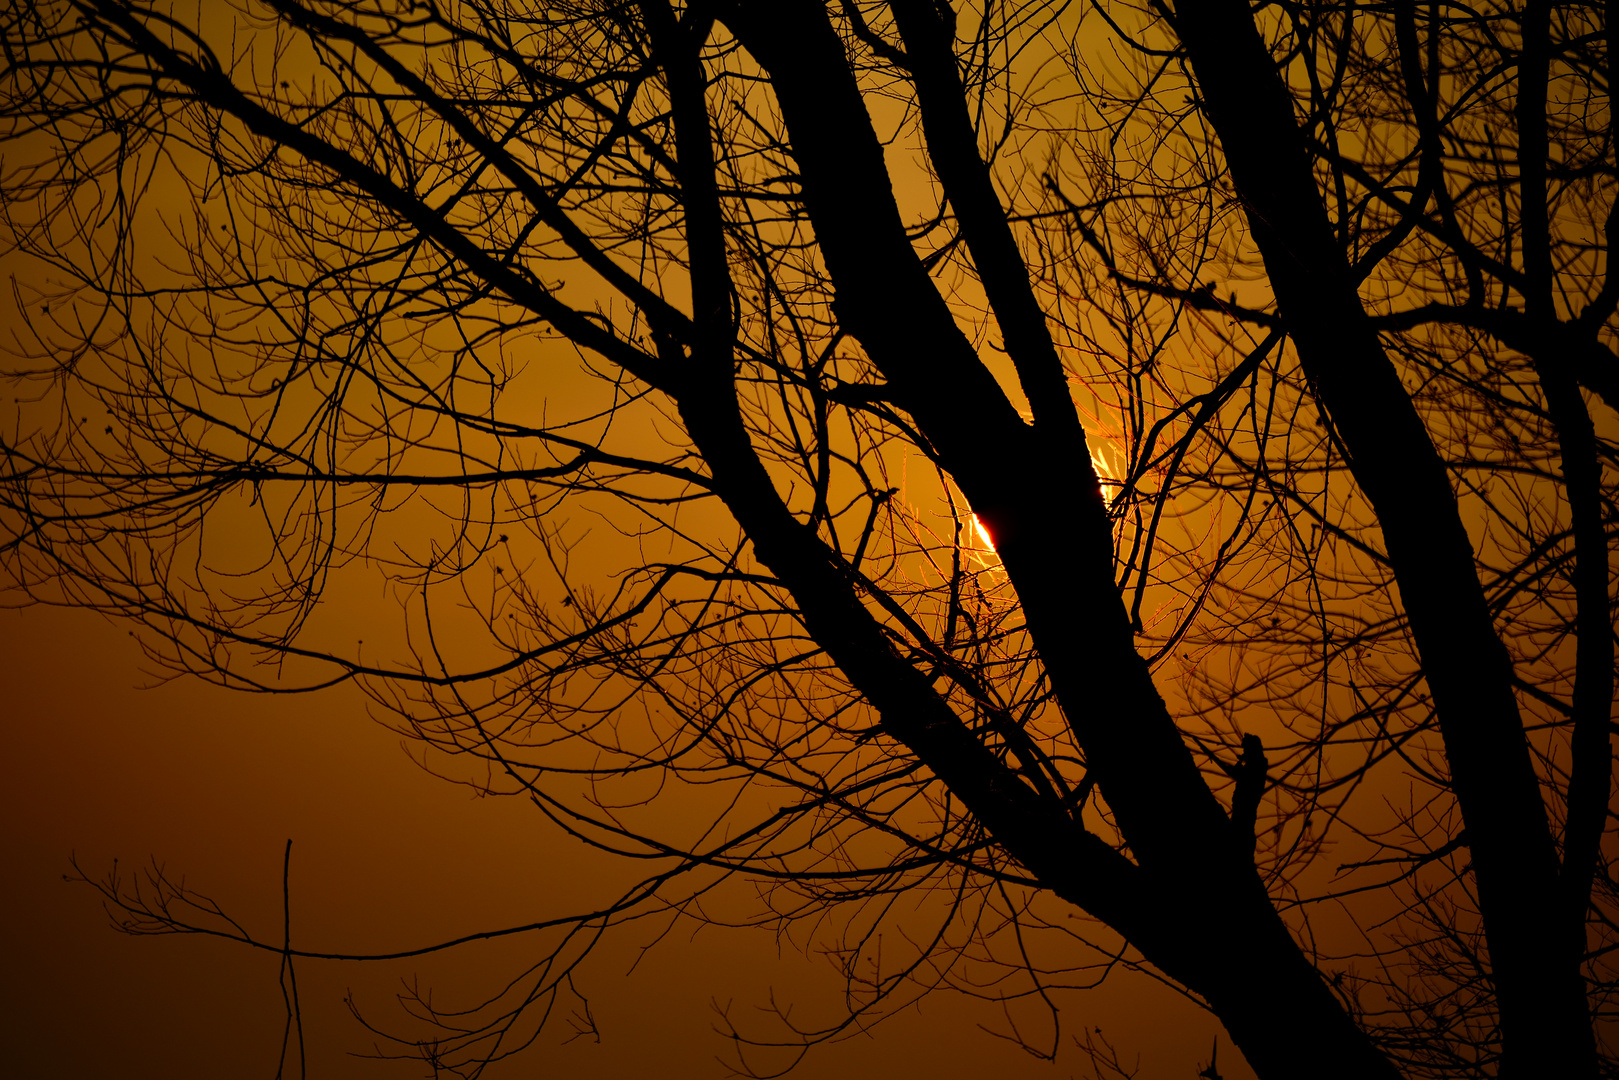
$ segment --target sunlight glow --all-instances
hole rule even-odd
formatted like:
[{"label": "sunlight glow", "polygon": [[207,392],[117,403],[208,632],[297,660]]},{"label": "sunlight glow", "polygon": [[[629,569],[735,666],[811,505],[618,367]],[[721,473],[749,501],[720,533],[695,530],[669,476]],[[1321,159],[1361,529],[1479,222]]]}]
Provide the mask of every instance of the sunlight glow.
[{"label": "sunlight glow", "polygon": [[1113,500],[1121,486],[1119,482],[1111,478],[1106,462],[1093,452],[1091,456],[1091,462],[1100,483],[1100,487],[1105,507],[1111,508]]},{"label": "sunlight glow", "polygon": [[977,514],[973,514],[972,518],[975,531],[983,546],[992,552],[997,550],[989,531]]}]

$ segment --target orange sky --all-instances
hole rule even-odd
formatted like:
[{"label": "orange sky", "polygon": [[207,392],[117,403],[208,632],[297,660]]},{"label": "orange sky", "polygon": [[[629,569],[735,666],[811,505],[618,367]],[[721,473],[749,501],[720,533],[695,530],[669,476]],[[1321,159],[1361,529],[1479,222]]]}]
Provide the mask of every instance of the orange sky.
[{"label": "orange sky", "polygon": [[[273,1075],[282,1025],[276,957],[198,938],[131,938],[112,933],[89,887],[62,882],[72,852],[90,874],[104,871],[115,856],[131,868],[155,856],[265,937],[278,934],[281,845],[293,838],[294,941],[315,948],[398,948],[486,926],[523,922],[604,889],[606,868],[558,843],[532,811],[513,799],[478,799],[417,769],[350,691],[308,698],[249,696],[182,681],[150,689],[127,631],[83,612],[34,608],[0,613],[0,702],[8,738],[3,760],[5,843],[3,1026],[11,1076],[175,1078]],[[777,949],[768,931],[703,931],[693,940],[689,928],[662,941],[632,974],[625,975],[642,934],[631,928],[599,955],[587,978],[603,1042],[546,1040],[501,1075],[722,1077],[727,1043],[713,1031],[712,999],[731,999],[740,1017],[767,1003],[771,987],[802,1016],[828,1017],[840,999],[824,965]],[[1085,1075],[1071,1045],[1053,1067],[977,1029],[998,1020],[992,1008],[941,993],[863,1037],[817,1051],[793,1076],[808,1078],[956,1077],[988,1069],[1005,1078]],[[414,970],[446,992],[477,985],[508,953],[488,948],[448,963],[373,967],[305,963],[300,971],[314,1077],[421,1076],[420,1066],[379,1064],[345,1055],[367,1049],[367,1038],[342,1007],[349,986],[379,1019],[398,1020],[389,995]],[[1217,1026],[1143,980],[1122,976],[1099,992],[1071,996],[1063,1018],[1071,1030],[1100,1024],[1109,1037],[1142,1058],[1142,1079],[1194,1076]],[[1221,1071],[1236,1078],[1235,1055],[1226,1043]]]},{"label": "orange sky", "polygon": [[[608,899],[630,868],[578,851],[520,799],[480,799],[417,768],[353,689],[290,698],[230,693],[190,680],[157,685],[124,627],[83,612],[37,607],[0,611],[0,714],[7,737],[0,767],[7,877],[0,984],[8,1067],[27,1077],[197,1078],[274,1075],[283,1022],[276,957],[223,942],[176,937],[135,939],[113,933],[92,889],[62,881],[73,852],[90,875],[104,874],[115,857],[131,872],[155,857],[264,938],[279,937],[281,850],[291,837],[294,943],[322,950],[391,950],[556,915]],[[713,1000],[730,1001],[744,1019],[775,998],[808,1022],[836,1018],[843,988],[824,961],[779,944],[767,931],[725,931],[686,924],[628,972],[650,930],[621,929],[586,969],[585,984],[603,1039],[565,1042],[562,1022],[532,1051],[489,1076],[725,1077],[729,1042],[714,1032]],[[1190,1080],[1204,1063],[1219,1025],[1150,980],[1120,972],[1100,991],[1064,997],[1064,1048],[1055,1065],[1037,1060],[977,1026],[1002,1027],[996,1008],[941,992],[862,1037],[816,1050],[793,1075],[804,1080],[967,1076],[986,1071],[1007,1080],[1087,1075],[1071,1034],[1100,1026],[1130,1061],[1140,1054],[1142,1080]],[[399,1021],[394,989],[414,972],[449,995],[491,986],[525,948],[521,937],[438,961],[372,966],[304,963],[300,968],[312,1077],[419,1077],[421,1067],[360,1060],[371,1041],[342,1005],[348,988],[379,1023]],[[397,620],[397,606],[351,607],[343,595],[322,617],[377,642],[390,634],[364,613]],[[578,373],[551,373],[545,390],[557,408]],[[1219,1068],[1231,1080],[1248,1075],[1222,1035]],[[583,559],[605,559],[599,536]]]}]

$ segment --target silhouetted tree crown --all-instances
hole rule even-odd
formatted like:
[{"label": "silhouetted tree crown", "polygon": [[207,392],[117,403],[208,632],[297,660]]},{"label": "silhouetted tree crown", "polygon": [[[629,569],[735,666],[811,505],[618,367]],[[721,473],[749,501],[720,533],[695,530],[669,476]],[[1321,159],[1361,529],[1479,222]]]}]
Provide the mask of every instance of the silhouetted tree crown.
[{"label": "silhouetted tree crown", "polygon": [[[1259,1077],[1610,1076],[1618,892],[1610,865],[1616,365],[1614,34],[1599,4],[951,4],[943,0],[249,1],[184,9],[134,0],[28,0],[3,15],[4,248],[18,311],[0,487],[0,553],[14,595],[130,618],[153,660],[229,686],[273,691],[355,682],[444,769],[523,800],[580,841],[642,862],[647,877],[598,909],[515,929],[536,966],[477,1010],[426,1041],[401,1035],[398,1051],[469,1076],[534,1035],[600,930],[656,912],[701,919],[704,899],[734,877],[760,888],[748,922],[815,924],[849,984],[848,1016],[833,1028],[734,1032],[745,1068],[757,1046],[812,1046],[943,984],[1056,1018],[1070,988],[1117,962],[1153,971],[1212,1012]],[[214,931],[303,958],[211,916],[162,875],[101,885],[132,932]],[[353,599],[382,581],[396,607],[372,619]]]}]

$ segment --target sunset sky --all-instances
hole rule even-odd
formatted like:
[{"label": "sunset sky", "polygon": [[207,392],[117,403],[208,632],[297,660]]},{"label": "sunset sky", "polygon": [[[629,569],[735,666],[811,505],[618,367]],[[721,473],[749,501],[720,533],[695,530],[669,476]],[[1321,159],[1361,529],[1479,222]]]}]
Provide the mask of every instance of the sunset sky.
[{"label": "sunset sky", "polygon": [[[19,1078],[127,1077],[131,1080],[273,1075],[284,1021],[275,958],[228,942],[175,937],[133,938],[114,933],[89,886],[63,882],[73,855],[88,875],[137,871],[155,857],[261,936],[279,941],[281,855],[292,838],[293,941],[309,949],[394,949],[551,914],[610,879],[610,867],[580,855],[521,802],[477,798],[420,770],[350,691],[284,699],[228,692],[185,680],[154,686],[124,628],[83,612],[32,608],[0,613],[0,682],[4,695],[4,925],[3,1024],[10,1068]],[[600,952],[584,980],[603,1039],[562,1044],[556,1036],[489,1075],[613,1079],[636,1076],[722,1077],[729,1044],[714,1031],[716,999],[744,1018],[775,999],[796,1006],[795,1016],[831,1016],[840,989],[825,967],[764,931],[686,927],[666,937],[630,972],[642,934],[621,928]],[[885,1080],[898,1076],[1068,1077],[1080,1068],[1070,1051],[1054,1067],[977,1028],[1002,1022],[994,1007],[941,992],[861,1036],[813,1051],[793,1076]],[[383,1022],[399,1020],[391,995],[415,971],[447,993],[478,988],[477,974],[503,971],[504,950],[521,955],[520,940],[439,964],[361,965],[305,962],[298,970],[313,1077],[417,1077],[420,1065],[359,1060],[370,1042],[342,1005],[348,989]],[[1099,1027],[1130,1058],[1140,1053],[1143,1079],[1192,1080],[1219,1026],[1162,987],[1121,971],[1103,990],[1073,996],[1064,1021]],[[1245,1076],[1223,1034],[1220,1069],[1228,1077]]]},{"label": "sunset sky", "polygon": [[[434,5],[162,4],[36,0],[35,17],[0,15],[0,409],[0,917],[1,1073],[44,1078],[415,1078],[435,1059],[491,1077],[1070,1080],[1167,1080],[1287,1080],[1307,1057],[1331,1080],[1523,1072],[1553,1058],[1592,1077],[1619,1020],[1613,781],[1613,547],[1619,206],[1602,16],[1386,6],[1162,5],[1010,4],[867,3]],[[293,969],[303,1032],[288,1034]]]}]

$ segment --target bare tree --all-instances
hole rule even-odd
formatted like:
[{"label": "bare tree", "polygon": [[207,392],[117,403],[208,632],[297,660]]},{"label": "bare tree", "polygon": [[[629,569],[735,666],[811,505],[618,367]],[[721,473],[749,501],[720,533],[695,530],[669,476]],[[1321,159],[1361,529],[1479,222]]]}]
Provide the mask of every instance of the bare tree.
[{"label": "bare tree", "polygon": [[[651,868],[641,883],[590,912],[484,933],[541,937],[533,967],[466,1017],[415,1004],[439,1035],[401,1038],[400,1053],[470,1075],[534,1038],[600,932],[649,915],[783,924],[825,918],[849,988],[847,1019],[830,1030],[736,1031],[739,1044],[810,1046],[939,984],[1058,1015],[1063,993],[1121,963],[1152,971],[1212,1011],[1259,1076],[1609,1075],[1615,883],[1603,847],[1611,802],[1614,279],[1607,262],[1615,190],[1607,11],[1589,6],[1125,5],[882,3],[404,3],[272,0],[187,15],[142,2],[26,3],[5,19],[5,229],[23,310],[0,490],[6,574],[26,596],[134,618],[154,659],[227,685],[282,691],[352,680],[443,762],[471,762],[482,789],[527,799],[561,830]],[[101,885],[134,932],[216,932],[301,959],[163,876]],[[341,597],[381,578],[405,613],[351,648]],[[760,886],[747,916],[710,907],[736,878]],[[881,955],[877,931],[895,923],[912,948]],[[1111,1046],[1083,1037],[1098,1067],[1125,1072]]]}]

